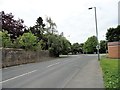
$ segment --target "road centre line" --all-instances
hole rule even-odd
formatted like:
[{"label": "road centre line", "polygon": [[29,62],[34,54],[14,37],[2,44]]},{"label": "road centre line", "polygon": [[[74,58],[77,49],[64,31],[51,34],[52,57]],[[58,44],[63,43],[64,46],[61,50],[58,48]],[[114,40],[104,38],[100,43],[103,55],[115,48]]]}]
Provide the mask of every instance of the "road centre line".
[{"label": "road centre line", "polygon": [[18,76],[5,80],[1,82],[0,83],[4,83],[11,80],[24,76],[32,73],[37,71],[38,70],[35,70],[28,72]]},{"label": "road centre line", "polygon": [[46,67],[50,67],[58,64],[61,62],[57,62],[59,63],[52,64]]},{"label": "road centre line", "polygon": [[[18,76],[5,80],[0,82],[0,83],[4,83],[17,78],[24,76],[37,71],[38,70],[34,70],[29,72],[28,72]],[[58,64],[61,62],[56,62],[58,63],[52,64],[46,67],[50,67]],[[7,69],[9,68],[5,68],[3,69]]]}]

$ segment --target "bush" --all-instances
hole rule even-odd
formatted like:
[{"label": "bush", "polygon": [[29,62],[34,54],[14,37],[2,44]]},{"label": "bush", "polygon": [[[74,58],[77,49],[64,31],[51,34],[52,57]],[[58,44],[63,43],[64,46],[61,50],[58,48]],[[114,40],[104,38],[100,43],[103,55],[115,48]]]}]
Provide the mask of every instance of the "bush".
[{"label": "bush", "polygon": [[35,36],[31,33],[24,33],[22,36],[18,37],[16,41],[15,42],[16,47],[19,48],[17,47],[22,48],[26,50],[36,50],[37,46],[38,45],[39,45],[37,42],[37,37]]},{"label": "bush", "polygon": [[8,32],[3,31],[5,32],[0,31],[0,40],[2,44],[1,43],[0,47],[9,48],[13,47],[13,45],[9,35],[8,36]]}]

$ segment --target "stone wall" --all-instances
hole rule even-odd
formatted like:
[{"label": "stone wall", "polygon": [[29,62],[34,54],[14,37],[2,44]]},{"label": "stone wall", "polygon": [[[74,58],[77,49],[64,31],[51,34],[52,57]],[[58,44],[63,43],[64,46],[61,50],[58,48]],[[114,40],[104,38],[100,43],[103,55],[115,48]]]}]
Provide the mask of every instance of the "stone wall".
[{"label": "stone wall", "polygon": [[108,57],[113,58],[120,59],[120,42],[109,42],[108,45]]},{"label": "stone wall", "polygon": [[6,49],[2,49],[2,67],[12,66],[17,65],[30,63],[39,62],[44,60],[48,60],[46,59],[49,58],[49,51],[26,51],[22,49],[16,49],[8,48],[4,48]]}]

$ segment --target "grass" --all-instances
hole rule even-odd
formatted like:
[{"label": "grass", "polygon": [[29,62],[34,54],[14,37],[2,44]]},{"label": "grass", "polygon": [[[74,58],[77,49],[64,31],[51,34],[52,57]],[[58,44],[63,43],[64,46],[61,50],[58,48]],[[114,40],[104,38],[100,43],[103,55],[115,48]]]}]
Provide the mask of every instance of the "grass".
[{"label": "grass", "polygon": [[107,89],[112,88],[120,88],[120,67],[118,71],[118,66],[120,66],[120,60],[116,59],[112,59],[105,57],[107,56],[102,56],[100,62],[100,64],[102,68],[103,74],[104,84],[105,88],[109,88]]}]

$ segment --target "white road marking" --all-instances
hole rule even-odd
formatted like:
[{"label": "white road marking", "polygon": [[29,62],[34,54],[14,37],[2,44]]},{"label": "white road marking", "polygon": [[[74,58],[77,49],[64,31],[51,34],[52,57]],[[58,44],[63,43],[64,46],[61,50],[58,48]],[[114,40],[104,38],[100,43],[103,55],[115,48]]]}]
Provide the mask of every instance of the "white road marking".
[{"label": "white road marking", "polygon": [[9,69],[7,68],[2,68],[5,69]]},{"label": "white road marking", "polygon": [[58,64],[61,62],[57,62],[59,63],[52,64],[46,67],[50,67]]},{"label": "white road marking", "polygon": [[21,77],[26,75],[37,71],[38,70],[33,70],[33,71],[26,73],[23,74],[9,79],[5,80],[1,82],[0,83],[4,83],[11,80]]}]

